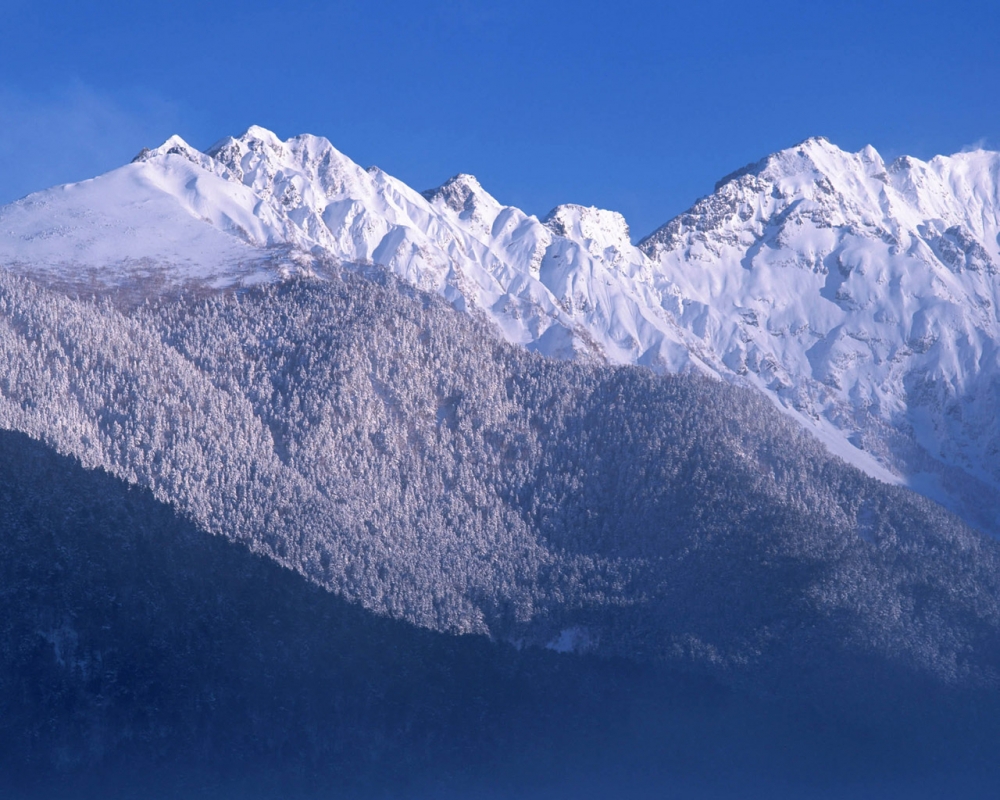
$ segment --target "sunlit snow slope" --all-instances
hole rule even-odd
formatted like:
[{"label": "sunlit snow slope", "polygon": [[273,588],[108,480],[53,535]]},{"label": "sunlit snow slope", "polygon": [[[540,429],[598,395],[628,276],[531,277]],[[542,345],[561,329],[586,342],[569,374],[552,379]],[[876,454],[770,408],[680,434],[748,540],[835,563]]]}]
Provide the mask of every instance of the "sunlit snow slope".
[{"label": "sunlit snow slope", "polygon": [[1000,260],[1000,154],[980,151],[922,161],[904,157],[887,166],[871,146],[851,155],[818,137],[776,154],[721,181],[714,193],[640,243],[641,250],[652,260],[656,294],[684,328],[707,344],[733,374],[742,375],[789,407],[878,457],[917,489],[955,505],[987,527],[996,528],[1000,471],[998,275]]},{"label": "sunlit snow slope", "polygon": [[564,204],[541,220],[496,201],[468,174],[422,194],[375,168],[364,170],[321,138],[301,135],[286,142],[256,126],[201,153],[175,137],[126,166],[99,178],[37,193],[0,210],[0,264],[56,285],[89,289],[245,284],[354,264],[379,264],[420,287],[440,292],[459,309],[484,311],[509,340],[550,355],[642,364],[661,371],[700,370],[761,389],[836,452],[880,478],[904,481],[996,532],[1000,507],[1000,374],[997,267],[1000,262],[1000,154],[980,151],[922,162],[906,157],[887,166],[872,148],[848,154],[823,139],[812,139],[741,170],[636,247],[620,213]]}]

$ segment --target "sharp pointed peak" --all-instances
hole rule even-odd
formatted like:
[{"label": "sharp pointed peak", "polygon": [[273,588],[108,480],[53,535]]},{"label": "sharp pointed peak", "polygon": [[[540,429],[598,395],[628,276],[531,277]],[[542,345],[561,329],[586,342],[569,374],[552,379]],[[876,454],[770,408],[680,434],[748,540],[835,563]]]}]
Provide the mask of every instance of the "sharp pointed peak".
[{"label": "sharp pointed peak", "polygon": [[867,144],[856,152],[845,150],[824,136],[812,136],[792,146],[776,152],[763,161],[790,155],[807,156],[831,155],[842,158],[856,158],[867,164],[885,165],[882,156],[872,144]]},{"label": "sharp pointed peak", "polygon": [[832,150],[840,151],[826,136],[816,135],[807,138],[791,146],[773,152],[758,160],[750,162],[719,179],[713,187],[713,191],[717,192],[725,185],[746,175],[758,173],[777,161],[815,149]]},{"label": "sharp pointed peak", "polygon": [[205,151],[210,156],[215,157],[222,151],[234,145],[240,148],[259,149],[259,145],[263,145],[278,149],[282,148],[286,144],[272,131],[259,125],[251,125],[240,134],[236,136],[226,136],[215,143]]},{"label": "sharp pointed peak", "polygon": [[757,161],[748,164],[721,178],[713,187],[716,192],[729,183],[750,174],[760,174],[766,171],[796,172],[806,168],[824,172],[833,164],[852,159],[858,159],[869,168],[873,167],[879,171],[884,170],[885,166],[883,159],[876,149],[870,144],[855,153],[843,149],[824,136],[816,135],[805,139],[791,146],[774,152]]},{"label": "sharp pointed peak", "polygon": [[804,139],[787,149],[798,149],[803,148],[818,147],[839,149],[830,141],[828,137],[821,135],[814,135]]},{"label": "sharp pointed peak", "polygon": [[174,134],[156,148],[144,148],[132,159],[132,163],[147,161],[158,156],[169,155],[181,155],[189,159],[199,158],[203,155],[190,145],[179,135]]},{"label": "sharp pointed peak", "polygon": [[820,135],[810,137],[801,141],[796,144],[778,151],[762,160],[761,164],[769,164],[804,158],[816,165],[831,157],[838,159],[860,158],[865,161],[876,159],[881,162],[881,158],[873,146],[867,145],[855,153],[842,148],[826,137]]},{"label": "sharp pointed peak", "polygon": [[478,207],[489,206],[497,210],[501,207],[499,202],[486,191],[475,176],[467,173],[458,173],[450,178],[437,188],[427,190],[421,193],[424,198],[433,203],[439,201],[458,212],[469,212]]},{"label": "sharp pointed peak", "polygon": [[178,134],[172,134],[161,146],[162,148],[179,147],[191,149],[189,144]]},{"label": "sharp pointed peak", "polygon": [[477,177],[469,173],[458,173],[447,180],[439,187],[428,191],[428,193],[435,193],[447,188],[456,187],[465,187],[478,192],[485,192]]}]

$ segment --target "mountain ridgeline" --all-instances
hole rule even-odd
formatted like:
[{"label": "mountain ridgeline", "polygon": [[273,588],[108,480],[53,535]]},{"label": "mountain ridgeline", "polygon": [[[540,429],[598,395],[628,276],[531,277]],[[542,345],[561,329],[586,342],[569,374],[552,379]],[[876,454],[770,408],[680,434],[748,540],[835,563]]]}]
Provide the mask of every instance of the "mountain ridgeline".
[{"label": "mountain ridgeline", "polygon": [[771,797],[829,790],[830,796],[991,797],[1000,729],[1000,495],[997,470],[999,156],[982,153],[886,165],[871,148],[850,155],[816,138],[724,178],[710,196],[636,246],[621,215],[567,204],[540,220],[497,202],[468,174],[421,195],[377,169],[363,170],[316,136],[283,141],[256,127],[201,154],[176,137],[108,176],[34,195],[0,210],[0,788],[28,797],[237,796],[590,796]]},{"label": "mountain ridgeline", "polygon": [[571,204],[560,205],[541,219],[496,200],[470,175],[460,174],[423,194],[376,168],[363,169],[321,137],[302,135],[285,141],[257,126],[201,152],[176,137],[139,155],[132,163],[91,180],[38,192],[0,209],[0,265],[39,281],[80,293],[112,289],[150,295],[184,286],[214,289],[278,281],[293,275],[322,276],[330,264],[379,266],[414,286],[440,294],[460,310],[487,316],[506,340],[554,357],[612,364],[641,364],[659,373],[698,372],[761,391],[841,457],[884,480],[908,485],[955,511],[976,526],[1000,534],[1000,437],[997,377],[1000,373],[1000,295],[996,278],[1000,256],[1000,153],[977,151],[923,161],[905,156],[887,164],[871,146],[851,154],[818,137],[778,152],[723,179],[709,195],[635,245],[621,213]]}]

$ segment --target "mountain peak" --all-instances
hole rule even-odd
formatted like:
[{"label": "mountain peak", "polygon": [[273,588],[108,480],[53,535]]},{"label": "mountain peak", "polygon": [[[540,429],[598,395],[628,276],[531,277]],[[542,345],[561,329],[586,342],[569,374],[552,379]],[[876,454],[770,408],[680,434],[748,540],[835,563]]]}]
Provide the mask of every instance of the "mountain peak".
[{"label": "mountain peak", "polygon": [[226,137],[214,145],[207,151],[210,155],[230,143],[236,142],[250,149],[259,149],[264,145],[278,150],[286,144],[272,131],[257,125],[251,125],[240,135]]},{"label": "mountain peak", "polygon": [[829,179],[848,173],[855,173],[859,176],[875,177],[881,179],[885,177],[886,165],[878,151],[870,144],[853,153],[841,148],[825,137],[817,136],[805,140],[797,145],[772,155],[764,161],[773,171],[785,174],[812,172]]},{"label": "mountain peak", "polygon": [[261,126],[255,125],[250,125],[238,139],[254,139],[273,144],[281,144],[282,140],[272,131]]},{"label": "mountain peak", "polygon": [[203,158],[203,154],[191,146],[179,135],[173,134],[164,143],[155,148],[144,148],[133,158],[132,163],[143,162],[164,155],[181,155],[197,163]]},{"label": "mountain peak", "polygon": [[815,165],[817,158],[823,159],[831,155],[848,156],[846,152],[842,150],[823,136],[812,136],[791,146],[775,152],[757,161],[752,162],[724,176],[715,183],[712,191],[717,192],[724,186],[747,175],[762,174],[765,170],[784,169],[786,172],[791,164],[797,164],[801,169],[803,157],[810,164]]},{"label": "mountain peak", "polygon": [[459,215],[460,219],[482,221],[488,225],[502,208],[501,204],[487,192],[483,188],[476,177],[470,174],[458,173],[439,187],[422,192],[423,197],[434,205],[443,205]]},{"label": "mountain peak", "polygon": [[209,156],[225,163],[227,156],[237,151],[244,153],[248,151],[259,152],[264,152],[268,149],[279,153],[284,148],[284,144],[276,134],[269,130],[256,125],[252,125],[238,136],[227,136],[212,145],[206,152]]},{"label": "mountain peak", "polygon": [[479,181],[474,175],[467,173],[459,173],[446,181],[440,188],[456,186],[465,186],[478,191],[484,191]]},{"label": "mountain peak", "polygon": [[804,149],[821,148],[825,149],[830,148],[839,150],[827,137],[820,135],[815,135],[806,138],[789,149]]},{"label": "mountain peak", "polygon": [[772,171],[778,170],[783,173],[815,170],[822,173],[841,170],[842,165],[855,159],[862,158],[864,154],[877,156],[877,152],[869,145],[858,153],[852,153],[841,148],[823,136],[815,136],[806,139],[793,146],[776,152],[761,162]]},{"label": "mountain peak", "polygon": [[624,216],[618,212],[574,204],[564,204],[556,207],[544,218],[543,224],[558,235],[577,240],[590,240],[602,248],[612,246],[620,249],[631,245],[630,230]]}]

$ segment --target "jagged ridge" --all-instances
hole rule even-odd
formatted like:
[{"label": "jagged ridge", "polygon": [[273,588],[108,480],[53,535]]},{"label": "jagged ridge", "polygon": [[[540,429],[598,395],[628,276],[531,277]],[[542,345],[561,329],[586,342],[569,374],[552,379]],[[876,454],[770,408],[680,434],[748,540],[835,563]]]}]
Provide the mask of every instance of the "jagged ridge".
[{"label": "jagged ridge", "polygon": [[507,339],[549,355],[640,364],[665,372],[699,371],[758,388],[841,456],[883,479],[905,482],[954,507],[983,528],[997,529],[1000,439],[996,385],[1000,370],[995,272],[1000,259],[999,155],[980,151],[922,161],[904,157],[887,166],[872,147],[846,154],[823,138],[813,138],[733,173],[690,209],[633,247],[624,218],[612,212],[565,205],[540,220],[496,201],[470,175],[461,175],[422,195],[377,169],[364,170],[319,137],[301,136],[285,141],[255,126],[200,153],[177,137],[139,155],[135,163],[95,180],[43,192],[0,210],[0,259],[10,267],[57,284],[80,288],[193,283],[222,286],[272,280],[303,273],[321,275],[330,263],[377,264],[419,287],[439,292],[458,308],[488,315]]}]

